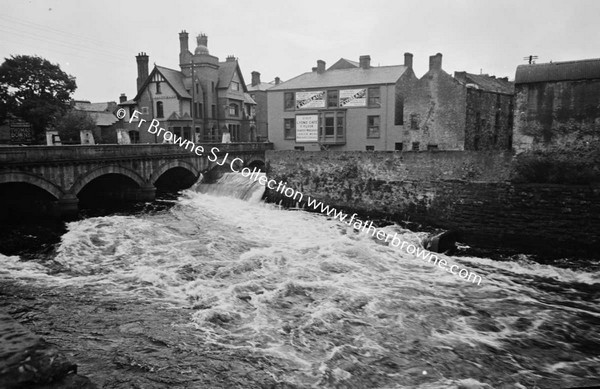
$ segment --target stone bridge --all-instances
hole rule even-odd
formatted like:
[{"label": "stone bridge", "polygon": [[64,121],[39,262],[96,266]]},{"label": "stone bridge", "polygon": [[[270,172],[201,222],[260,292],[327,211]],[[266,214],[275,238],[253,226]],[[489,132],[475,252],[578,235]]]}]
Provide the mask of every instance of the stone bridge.
[{"label": "stone bridge", "polygon": [[57,210],[63,217],[71,217],[77,214],[80,201],[84,193],[96,198],[100,197],[112,199],[150,201],[154,200],[157,187],[181,189],[190,186],[198,180],[201,174],[205,174],[220,165],[229,166],[235,158],[240,158],[234,161],[235,167],[264,167],[265,157],[265,150],[272,149],[272,143],[231,143],[229,144],[203,144],[205,152],[200,156],[187,149],[171,144],[108,145],[34,146],[16,146],[0,147],[0,199],[5,207],[9,206],[5,200],[10,194],[19,193],[26,188],[32,188],[58,205]]}]

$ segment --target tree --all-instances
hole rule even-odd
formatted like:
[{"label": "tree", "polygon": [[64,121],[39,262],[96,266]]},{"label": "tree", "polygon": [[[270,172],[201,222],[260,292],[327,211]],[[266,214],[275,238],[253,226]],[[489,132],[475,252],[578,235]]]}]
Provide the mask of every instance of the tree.
[{"label": "tree", "polygon": [[85,130],[94,131],[97,127],[94,119],[87,113],[83,111],[74,110],[70,110],[63,115],[56,119],[54,129],[57,130],[62,144],[67,144],[80,143],[80,132]]},{"label": "tree", "polygon": [[62,115],[69,107],[71,95],[76,89],[75,79],[61,70],[58,64],[53,64],[47,60],[37,56],[18,55],[5,58],[5,62],[0,65],[0,122],[4,120],[9,113],[26,120],[31,124],[35,134],[39,137],[57,116]]}]

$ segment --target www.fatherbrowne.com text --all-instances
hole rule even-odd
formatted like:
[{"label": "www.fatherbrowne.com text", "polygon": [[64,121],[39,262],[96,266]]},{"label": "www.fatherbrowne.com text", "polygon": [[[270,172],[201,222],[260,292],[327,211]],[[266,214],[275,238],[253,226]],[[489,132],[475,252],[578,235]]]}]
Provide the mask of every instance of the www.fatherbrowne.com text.
[{"label": "www.fatherbrowne.com text", "polygon": [[[473,283],[481,284],[482,277],[470,271],[455,264],[449,264],[446,259],[441,258],[427,250],[410,243],[399,238],[396,232],[392,235],[373,226],[372,221],[365,222],[359,219],[355,213],[347,220],[349,215],[308,196],[306,196],[306,204],[310,208],[347,224],[355,229],[366,233],[403,250],[412,255],[447,272]],[[282,194],[298,203],[303,203],[304,194],[290,187],[286,187],[287,183],[278,182],[272,179],[268,179],[265,175],[261,175],[258,169],[251,170],[245,166],[241,171],[239,167],[244,166],[244,161],[237,157],[229,161],[231,170],[260,183],[270,189]],[[160,123],[156,118],[149,123],[147,131],[158,137],[162,135],[164,140],[189,150],[199,156],[204,156],[204,147],[160,127]],[[212,147],[208,160],[212,162],[216,162],[221,151],[216,147]],[[141,113],[135,109],[130,118],[129,123],[138,118]],[[222,167],[228,160],[228,152],[218,164]],[[124,118],[125,111],[121,109],[117,112],[117,117]],[[138,128],[147,120],[140,118]]]}]

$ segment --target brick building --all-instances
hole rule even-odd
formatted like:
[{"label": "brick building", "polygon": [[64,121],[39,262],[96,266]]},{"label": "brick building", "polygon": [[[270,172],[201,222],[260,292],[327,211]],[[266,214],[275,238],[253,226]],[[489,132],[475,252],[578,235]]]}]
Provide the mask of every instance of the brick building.
[{"label": "brick building", "polygon": [[396,93],[399,117],[396,121],[404,125],[398,149],[405,150],[472,150],[493,149],[506,150],[510,149],[512,128],[512,84],[506,79],[501,79],[486,75],[476,75],[457,71],[455,78],[442,69],[442,53],[430,57],[428,72],[414,83],[398,84]]},{"label": "brick building", "polygon": [[406,52],[404,65],[372,67],[370,63],[370,56],[361,56],[358,64],[343,58],[326,71],[326,63],[320,59],[312,70],[267,90],[269,138],[276,150],[320,150],[324,149],[345,150],[394,150],[402,138],[402,125],[396,122],[396,86],[416,82],[416,77],[412,69],[412,54]]},{"label": "brick building", "polygon": [[207,47],[208,37],[204,34],[197,36],[197,46],[193,54],[188,50],[188,33],[183,31],[179,34],[180,46],[179,63],[180,71],[156,65],[149,74],[148,66],[149,58],[144,52],[136,56],[138,70],[137,85],[137,93],[133,100],[128,100],[122,95],[119,106],[127,108],[128,114],[122,122],[134,142],[146,143],[163,142],[146,131],[138,131],[137,122],[127,123],[132,112],[136,109],[141,112],[140,118],[149,122],[153,119],[159,120],[162,127],[169,130],[178,136],[198,142],[220,142],[229,136],[232,142],[244,142],[256,140],[256,126],[254,120],[256,102],[249,96],[237,58],[228,56],[225,62],[220,62],[218,58],[210,54]]},{"label": "brick building", "polygon": [[268,83],[261,82],[260,73],[256,71],[252,71],[252,79],[251,83],[247,85],[247,89],[250,96],[256,103],[256,113],[255,120],[257,131],[256,141],[262,142],[268,140],[268,113],[267,90],[281,83],[280,78],[276,76],[275,80]]},{"label": "brick building", "polygon": [[523,65],[517,67],[515,79],[515,114],[514,147],[517,152],[531,149],[541,149],[559,146],[575,147],[600,140],[600,58],[576,61]]}]

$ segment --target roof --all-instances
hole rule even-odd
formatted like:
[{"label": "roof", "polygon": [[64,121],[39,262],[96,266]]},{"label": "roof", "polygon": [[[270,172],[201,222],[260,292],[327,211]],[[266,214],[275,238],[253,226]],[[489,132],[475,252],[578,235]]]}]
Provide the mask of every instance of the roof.
[{"label": "roof", "polygon": [[497,78],[494,76],[490,76],[486,74],[480,74],[462,73],[461,77],[457,77],[461,74],[460,72],[456,72],[455,78],[460,82],[466,86],[475,85],[477,89],[489,92],[499,93],[512,95],[514,92],[514,83],[505,78]]},{"label": "roof", "polygon": [[253,100],[249,93],[244,93],[244,102],[250,104],[257,104],[254,99]]},{"label": "roof", "polygon": [[246,86],[237,60],[231,60],[233,61],[219,62],[219,88],[227,88],[230,86],[231,82],[236,71],[237,71],[240,79],[240,83],[242,84],[243,92],[247,92],[247,88]]},{"label": "roof", "polygon": [[117,104],[119,105],[135,105],[138,103],[134,100],[127,100],[127,101]]},{"label": "roof", "polygon": [[288,81],[273,87],[268,91],[309,88],[324,88],[333,87],[356,86],[380,84],[390,84],[394,83],[403,75],[407,68],[401,64],[396,66],[392,66],[372,67],[368,69],[358,68],[331,70],[326,71],[320,74],[315,71],[302,74]]},{"label": "roof", "polygon": [[356,68],[360,66],[359,62],[354,61],[344,58],[340,58],[337,62],[330,66],[327,70],[347,69],[348,68]]},{"label": "roof", "polygon": [[110,126],[117,122],[118,120],[115,115],[109,112],[89,112],[89,114],[95,121],[97,126]]},{"label": "roof", "polygon": [[247,86],[247,90],[250,91],[265,91],[271,88],[276,85],[273,83],[267,83],[261,82],[260,84],[256,85],[248,84]]},{"label": "roof", "polygon": [[[184,77],[183,72],[172,69],[156,65],[155,64],[155,69],[157,69],[163,76],[172,88],[174,89],[178,96],[185,98],[191,98],[191,96],[186,89],[184,85]],[[149,76],[148,79],[152,79]]]},{"label": "roof", "polygon": [[584,60],[538,64],[519,65],[516,71],[515,84],[530,83],[560,81],[567,81],[591,79],[600,79],[600,59],[588,59]]},{"label": "roof", "polygon": [[110,102],[90,103],[91,102],[76,101],[74,105],[74,108],[78,110],[87,111],[101,112],[108,111],[110,107]]}]

